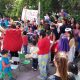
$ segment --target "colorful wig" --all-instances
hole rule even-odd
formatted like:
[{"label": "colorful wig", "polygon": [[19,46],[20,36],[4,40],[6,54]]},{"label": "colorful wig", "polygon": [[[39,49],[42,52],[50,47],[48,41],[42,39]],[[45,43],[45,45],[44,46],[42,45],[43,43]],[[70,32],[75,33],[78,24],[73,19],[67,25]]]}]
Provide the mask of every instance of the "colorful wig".
[{"label": "colorful wig", "polygon": [[65,35],[62,35],[59,41],[58,47],[59,49],[59,51],[63,51],[68,52],[70,48],[69,45],[69,41]]}]

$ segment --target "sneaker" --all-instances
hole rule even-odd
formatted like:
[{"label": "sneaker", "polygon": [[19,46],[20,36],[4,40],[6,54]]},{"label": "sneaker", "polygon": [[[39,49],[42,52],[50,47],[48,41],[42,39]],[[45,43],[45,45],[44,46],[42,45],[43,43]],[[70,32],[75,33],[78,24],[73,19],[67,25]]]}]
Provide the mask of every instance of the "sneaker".
[{"label": "sneaker", "polygon": [[34,67],[31,68],[34,69]]},{"label": "sneaker", "polygon": [[34,69],[35,72],[37,69]]}]

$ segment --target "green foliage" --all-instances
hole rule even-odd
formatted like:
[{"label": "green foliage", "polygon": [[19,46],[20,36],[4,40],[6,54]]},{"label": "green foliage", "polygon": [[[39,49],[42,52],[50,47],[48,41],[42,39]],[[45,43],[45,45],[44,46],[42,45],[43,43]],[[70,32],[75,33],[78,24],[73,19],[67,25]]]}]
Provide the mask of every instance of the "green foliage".
[{"label": "green foliage", "polygon": [[43,17],[46,13],[59,12],[61,8],[63,8],[69,13],[72,15],[79,15],[80,11],[79,12],[80,6],[80,0],[4,0],[0,0],[0,13],[4,15],[10,16],[14,17],[15,16],[19,17],[17,16],[21,16],[22,10],[24,6],[25,8],[25,6],[29,9],[38,9],[38,2],[40,1],[41,3],[41,17]]},{"label": "green foliage", "polygon": [[0,0],[0,12],[1,14],[9,16],[13,6],[13,1],[15,0]]}]

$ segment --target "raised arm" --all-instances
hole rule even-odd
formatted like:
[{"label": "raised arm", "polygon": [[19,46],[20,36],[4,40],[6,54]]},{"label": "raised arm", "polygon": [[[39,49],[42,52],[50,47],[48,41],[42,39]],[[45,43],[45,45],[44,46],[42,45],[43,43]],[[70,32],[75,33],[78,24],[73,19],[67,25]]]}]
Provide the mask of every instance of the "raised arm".
[{"label": "raised arm", "polygon": [[5,30],[5,29],[1,27],[0,28],[0,32],[3,32],[4,34]]}]

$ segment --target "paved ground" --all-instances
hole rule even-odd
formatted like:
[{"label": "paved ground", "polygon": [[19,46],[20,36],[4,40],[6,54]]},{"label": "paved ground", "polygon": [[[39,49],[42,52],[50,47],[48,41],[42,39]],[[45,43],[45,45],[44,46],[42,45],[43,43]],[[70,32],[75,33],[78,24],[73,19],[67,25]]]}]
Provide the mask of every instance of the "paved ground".
[{"label": "paved ground", "polygon": [[[38,78],[39,74],[39,70],[37,71],[33,71],[31,68],[31,64],[29,65],[27,65],[25,70],[22,66],[22,70],[20,71],[16,70],[18,71],[13,71],[17,74],[15,76],[17,80],[40,80]],[[50,66],[50,73],[52,74],[55,72],[54,69],[55,71],[54,67]],[[74,62],[78,63],[79,71],[80,69],[80,57]]]},{"label": "paved ground", "polygon": [[[18,80],[40,80],[38,78],[39,74],[39,70],[35,71],[31,68],[31,64],[28,65],[27,64],[24,68],[23,65],[20,70],[18,69],[13,71],[14,77]],[[52,75],[54,71],[55,72],[54,70],[56,69],[53,69],[53,66],[50,66],[50,70],[49,70]]]}]

